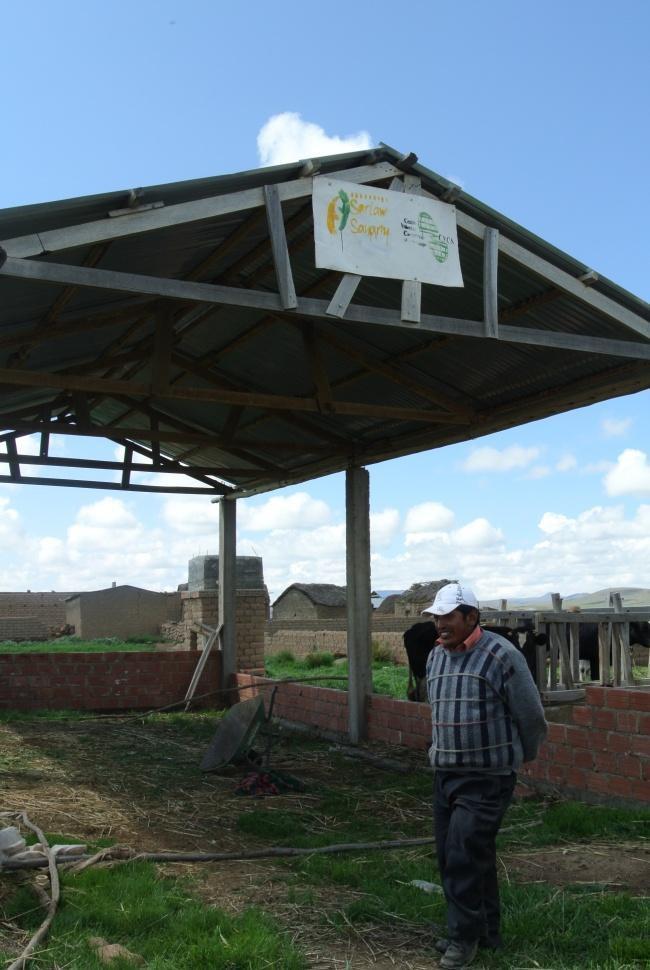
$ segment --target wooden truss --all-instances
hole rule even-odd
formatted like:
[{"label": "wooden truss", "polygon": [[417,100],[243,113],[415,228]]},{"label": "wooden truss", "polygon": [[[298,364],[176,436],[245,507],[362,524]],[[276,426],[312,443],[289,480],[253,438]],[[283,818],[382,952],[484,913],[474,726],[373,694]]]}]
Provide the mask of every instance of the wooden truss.
[{"label": "wooden truss", "polygon": [[[458,208],[459,232],[483,248],[481,319],[423,313],[421,283],[403,282],[399,306],[353,302],[362,281],[358,276],[313,270],[308,284],[295,285],[294,260],[312,244],[310,196],[316,163],[307,163],[297,178],[170,205],[151,203],[115,211],[97,220],[7,239],[0,244],[0,278],[58,287],[59,293],[46,312],[0,329],[1,416],[6,454],[0,454],[0,481],[106,488],[242,495],[263,491],[325,473],[476,436],[563,409],[649,386],[650,322],[595,287],[595,273],[577,277]],[[460,339],[481,342],[491,354],[495,347],[525,347],[607,359],[596,373],[531,393],[524,388],[509,403],[492,405],[422,366],[429,353]],[[133,239],[146,248],[147,235],[227,219],[235,228],[180,278],[106,268],[115,245]],[[275,328],[290,328],[300,343],[312,391],[297,393],[256,382],[253,356],[245,375],[228,362]],[[430,196],[409,160],[375,161],[327,174],[331,177]],[[67,459],[50,455],[52,434],[102,438],[124,445],[124,460]],[[568,300],[606,326],[607,337],[564,328],[534,326],[536,311]],[[119,481],[24,476],[23,466],[120,472]],[[499,268],[502,261],[531,281],[531,293],[519,301],[504,301],[499,291]],[[409,344],[389,354],[376,346],[371,333],[408,332]],[[142,484],[131,477],[146,471],[184,476],[179,486]],[[18,450],[20,436],[40,433],[40,454],[27,456]],[[70,309],[87,289],[99,295],[92,309]],[[214,330],[210,345],[197,349],[194,338],[208,322]],[[71,360],[57,351],[72,340],[76,350]],[[345,362],[345,374],[332,374],[331,359]],[[230,317],[248,321],[233,335]],[[287,218],[282,207],[290,203],[296,211]],[[381,390],[392,387],[398,402]]]}]

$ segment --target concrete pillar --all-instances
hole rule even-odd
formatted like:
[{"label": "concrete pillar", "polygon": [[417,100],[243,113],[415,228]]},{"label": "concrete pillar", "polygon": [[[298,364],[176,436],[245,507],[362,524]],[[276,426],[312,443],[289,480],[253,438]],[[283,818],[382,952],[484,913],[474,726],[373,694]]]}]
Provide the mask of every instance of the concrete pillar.
[{"label": "concrete pillar", "polygon": [[219,562],[218,609],[219,623],[223,625],[221,637],[222,657],[222,672],[223,686],[228,687],[237,667],[236,626],[236,501],[224,498],[219,501],[220,514],[219,523]]},{"label": "concrete pillar", "polygon": [[364,468],[351,468],[346,473],[346,561],[347,583],[347,633],[349,668],[348,701],[349,705],[349,735],[352,743],[357,743],[366,736],[367,720],[367,699],[372,690],[371,613],[369,487],[369,472]]}]

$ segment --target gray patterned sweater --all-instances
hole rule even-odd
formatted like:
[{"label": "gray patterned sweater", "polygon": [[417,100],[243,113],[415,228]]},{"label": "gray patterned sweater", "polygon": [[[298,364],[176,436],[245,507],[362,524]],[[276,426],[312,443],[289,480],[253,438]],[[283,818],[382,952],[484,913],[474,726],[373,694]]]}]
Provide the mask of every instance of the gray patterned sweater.
[{"label": "gray patterned sweater", "polygon": [[432,744],[428,754],[432,766],[443,770],[506,773],[517,770],[522,762],[533,761],[548,730],[539,694],[521,652],[498,634],[484,631],[475,645],[464,652],[454,652],[438,644],[430,653],[427,664],[427,691],[432,710]]}]

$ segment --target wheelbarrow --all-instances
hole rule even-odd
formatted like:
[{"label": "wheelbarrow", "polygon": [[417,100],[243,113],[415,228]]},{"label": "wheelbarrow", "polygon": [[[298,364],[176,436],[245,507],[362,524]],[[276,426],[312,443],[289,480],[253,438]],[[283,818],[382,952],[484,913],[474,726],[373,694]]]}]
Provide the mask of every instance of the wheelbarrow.
[{"label": "wheelbarrow", "polygon": [[[265,711],[264,699],[261,695],[235,704],[221,721],[204,755],[200,767],[203,772],[217,772],[232,764],[239,764],[247,761],[264,771],[268,771],[274,734],[269,728],[277,689],[276,685],[271,692],[268,715]],[[260,763],[259,756],[252,757],[252,745],[262,725],[268,725],[265,749]]]}]

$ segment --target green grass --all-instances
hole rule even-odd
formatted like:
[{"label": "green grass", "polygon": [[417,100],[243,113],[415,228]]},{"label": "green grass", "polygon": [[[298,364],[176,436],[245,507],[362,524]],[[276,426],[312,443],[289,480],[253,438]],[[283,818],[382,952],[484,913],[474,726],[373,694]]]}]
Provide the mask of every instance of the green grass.
[{"label": "green grass", "polygon": [[87,653],[122,652],[151,651],[155,650],[155,644],[159,642],[158,638],[147,636],[139,638],[132,637],[125,640],[111,637],[92,640],[83,640],[72,637],[62,637],[55,640],[45,641],[30,641],[20,642],[10,641],[0,642],[0,653],[68,653],[72,652]]},{"label": "green grass", "polygon": [[[543,883],[524,885],[502,880],[503,929],[508,948],[498,953],[481,953],[476,967],[503,968],[551,968],[555,970],[618,970],[650,967],[650,909],[645,898],[627,893],[612,893],[595,886],[576,885],[560,888]],[[409,884],[416,878],[439,884],[439,876],[431,852],[368,853],[362,856],[312,856],[293,862],[293,893],[305,892],[305,886],[331,887],[343,900],[330,919],[343,936],[351,923],[362,934],[371,927],[409,925],[422,930],[431,922],[445,923],[445,906],[442,894],[428,895]],[[533,848],[584,839],[596,839],[613,843],[639,836],[640,830],[650,837],[650,811],[598,808],[570,802],[545,803],[516,802],[507,814],[499,844],[499,854],[509,849],[522,851],[522,843]],[[356,834],[363,839],[368,834],[365,815]],[[540,826],[525,828],[530,820],[542,821]]]},{"label": "green grass", "polygon": [[[180,881],[160,877],[153,865],[145,863],[130,863],[110,869],[90,869],[76,876],[62,875],[63,902],[56,916],[45,950],[39,952],[37,966],[43,970],[99,970],[105,966],[88,943],[89,938],[100,936],[110,943],[119,943],[144,959],[149,970],[259,970],[274,967],[290,970],[305,970],[307,963],[275,921],[259,910],[251,909],[233,917],[193,899]],[[42,919],[42,913],[31,890],[24,886],[16,892],[5,906],[4,918],[14,921],[27,931],[34,931]],[[132,966],[122,959],[110,963],[117,968]]]},{"label": "green grass", "polygon": [[[381,771],[314,740],[282,732],[274,750],[274,761],[304,782],[305,793],[261,800],[237,798],[233,789],[240,776],[234,768],[228,776],[200,775],[197,762],[216,726],[216,712],[178,713],[84,723],[73,715],[58,724],[48,711],[41,719],[30,712],[25,723],[7,721],[7,757],[13,752],[24,761],[10,770],[28,785],[30,765],[42,774],[37,786],[47,800],[50,775],[68,790],[89,787],[134,817],[152,816],[154,826],[170,826],[176,845],[190,818],[198,827],[187,834],[206,851],[222,844],[222,828],[228,845],[317,847],[334,843],[430,836],[431,829],[431,773],[417,769],[413,754],[395,752],[414,767],[408,774]],[[220,871],[199,866],[191,869],[191,883],[156,876],[156,868],[139,863],[64,877],[63,905],[55,920],[52,937],[36,965],[45,969],[100,970],[86,940],[97,934],[142,955],[151,969],[250,970],[272,967],[300,970],[307,965],[289,938],[297,926],[306,951],[314,952],[309,927],[316,925],[315,939],[344,947],[367,934],[401,937],[410,944],[409,961],[417,952],[434,966],[430,922],[444,922],[445,906],[442,895],[429,895],[408,884],[415,879],[439,883],[432,845],[399,851],[300,857],[260,865],[258,885],[268,890],[263,907],[234,917],[203,904],[198,897],[203,878],[211,879],[210,899]],[[650,809],[628,809],[529,799],[515,802],[508,811],[497,847],[511,878],[502,878],[505,951],[480,955],[475,966],[497,970],[641,970],[650,966],[650,911],[646,900],[629,893],[606,891],[611,871],[603,858],[602,884],[580,884],[581,870],[576,870],[576,884],[563,887],[524,881],[512,867],[512,856],[571,846],[572,857],[579,858],[578,845],[607,846],[638,845],[640,858],[650,844]],[[14,887],[0,918],[0,953],[4,919],[14,914],[26,931],[39,924],[42,914],[29,893]],[[51,836],[54,841],[90,842],[87,835]]]},{"label": "green grass", "polygon": [[[335,689],[347,690],[348,663],[347,659],[333,665],[317,660],[315,664],[310,658],[332,657],[328,654],[310,654],[303,660],[286,657],[288,651],[265,657],[265,669],[267,676],[279,679],[288,678],[300,678],[309,683],[311,677],[318,676],[319,680],[313,682],[319,686],[337,688]],[[408,681],[408,671],[407,667],[384,661],[374,661],[372,665],[373,677],[373,692],[402,699],[406,698],[406,689]],[[321,669],[314,675],[314,670],[325,666],[332,674],[332,678],[344,678],[338,680],[322,679],[325,672]]]},{"label": "green grass", "polygon": [[[330,653],[318,653],[309,654],[303,659],[296,659],[290,651],[286,650],[265,657],[265,671],[267,676],[279,679],[288,678],[301,678],[310,684],[310,677],[318,677],[318,681],[312,681],[315,685],[343,690],[347,690],[348,662],[346,658],[336,663]],[[405,700],[408,681],[408,666],[396,664],[392,658],[384,659],[387,654],[378,646],[373,652],[372,672],[373,676],[373,692],[379,694]],[[647,670],[636,667],[633,674],[636,680],[646,676]],[[321,668],[325,668],[332,673],[332,678],[346,678],[343,680],[323,679],[325,671]]]}]

